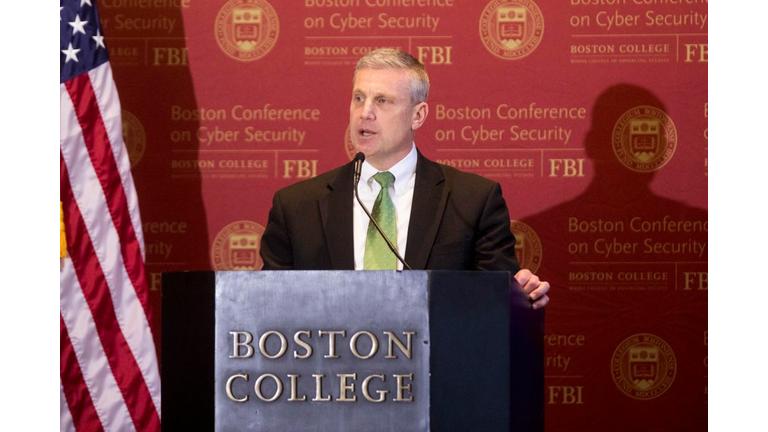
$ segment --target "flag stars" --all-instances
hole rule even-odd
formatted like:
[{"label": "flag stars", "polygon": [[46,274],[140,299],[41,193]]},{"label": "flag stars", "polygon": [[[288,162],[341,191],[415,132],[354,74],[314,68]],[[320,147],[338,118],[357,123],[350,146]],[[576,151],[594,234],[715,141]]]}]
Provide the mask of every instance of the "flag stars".
[{"label": "flag stars", "polygon": [[79,15],[79,13],[76,17],[75,21],[71,22],[69,22],[69,25],[73,27],[73,30],[72,35],[74,35],[79,32],[85,35],[85,31],[84,26],[89,22],[87,21],[81,21]]},{"label": "flag stars", "polygon": [[97,31],[96,36],[91,37],[96,43],[97,47],[95,48],[98,49],[99,47],[107,49],[106,48],[106,47],[103,40],[104,40],[104,36],[100,34],[100,30],[97,29]]},{"label": "flag stars", "polygon": [[78,49],[74,49],[71,42],[70,42],[67,50],[62,50],[60,51],[66,55],[65,63],[70,62],[68,61],[73,60],[76,62],[80,62],[77,58],[76,54],[82,50]]},{"label": "flag stars", "polygon": [[92,6],[91,1],[92,0],[81,0],[80,8],[81,7],[82,9],[82,6],[86,4],[90,6]]}]

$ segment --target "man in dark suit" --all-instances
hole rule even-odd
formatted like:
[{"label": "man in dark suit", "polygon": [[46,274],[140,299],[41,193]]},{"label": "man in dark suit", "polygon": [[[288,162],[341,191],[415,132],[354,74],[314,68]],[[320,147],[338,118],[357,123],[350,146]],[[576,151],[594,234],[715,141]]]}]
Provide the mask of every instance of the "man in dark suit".
[{"label": "man in dark suit", "polygon": [[[422,64],[409,54],[390,49],[379,49],[365,55],[356,66],[350,112],[350,138],[356,150],[365,154],[359,190],[362,199],[389,233],[398,250],[412,269],[493,270],[510,271],[528,294],[535,309],[548,304],[549,285],[527,270],[520,270],[514,251],[515,239],[510,230],[509,214],[498,183],[430,161],[417,151],[414,142],[415,133],[426,120],[429,110],[427,102],[429,80]],[[369,226],[367,217],[354,198],[354,164],[350,163],[312,179],[285,188],[276,192],[261,246],[264,270],[309,269],[389,269],[402,268],[392,253],[383,248],[380,234]]]}]

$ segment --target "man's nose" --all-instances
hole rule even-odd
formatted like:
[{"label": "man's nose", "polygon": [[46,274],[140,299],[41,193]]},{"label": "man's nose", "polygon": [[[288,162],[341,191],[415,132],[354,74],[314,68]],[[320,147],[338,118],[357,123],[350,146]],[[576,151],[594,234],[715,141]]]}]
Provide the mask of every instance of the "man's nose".
[{"label": "man's nose", "polygon": [[361,119],[370,120],[376,119],[375,118],[374,106],[371,100],[366,100],[363,104],[362,109],[360,113]]}]

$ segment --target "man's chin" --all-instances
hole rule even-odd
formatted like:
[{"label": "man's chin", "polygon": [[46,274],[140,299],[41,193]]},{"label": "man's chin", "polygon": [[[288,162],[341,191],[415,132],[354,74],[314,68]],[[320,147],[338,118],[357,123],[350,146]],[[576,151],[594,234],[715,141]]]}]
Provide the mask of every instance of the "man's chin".
[{"label": "man's chin", "polygon": [[353,147],[355,151],[356,152],[354,153],[361,152],[367,157],[369,157],[375,153],[374,147],[374,143],[364,143],[356,142],[358,143],[353,143]]}]

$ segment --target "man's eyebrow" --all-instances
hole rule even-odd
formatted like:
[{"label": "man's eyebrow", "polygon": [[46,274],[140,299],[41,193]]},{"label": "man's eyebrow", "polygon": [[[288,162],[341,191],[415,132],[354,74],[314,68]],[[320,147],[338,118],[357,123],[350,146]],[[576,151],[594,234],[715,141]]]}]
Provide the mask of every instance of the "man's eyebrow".
[{"label": "man's eyebrow", "polygon": [[[372,94],[371,97],[384,97],[392,100],[396,99],[396,95],[379,91],[377,92]],[[366,92],[360,89],[353,89],[353,95],[356,94],[367,94]]]}]

